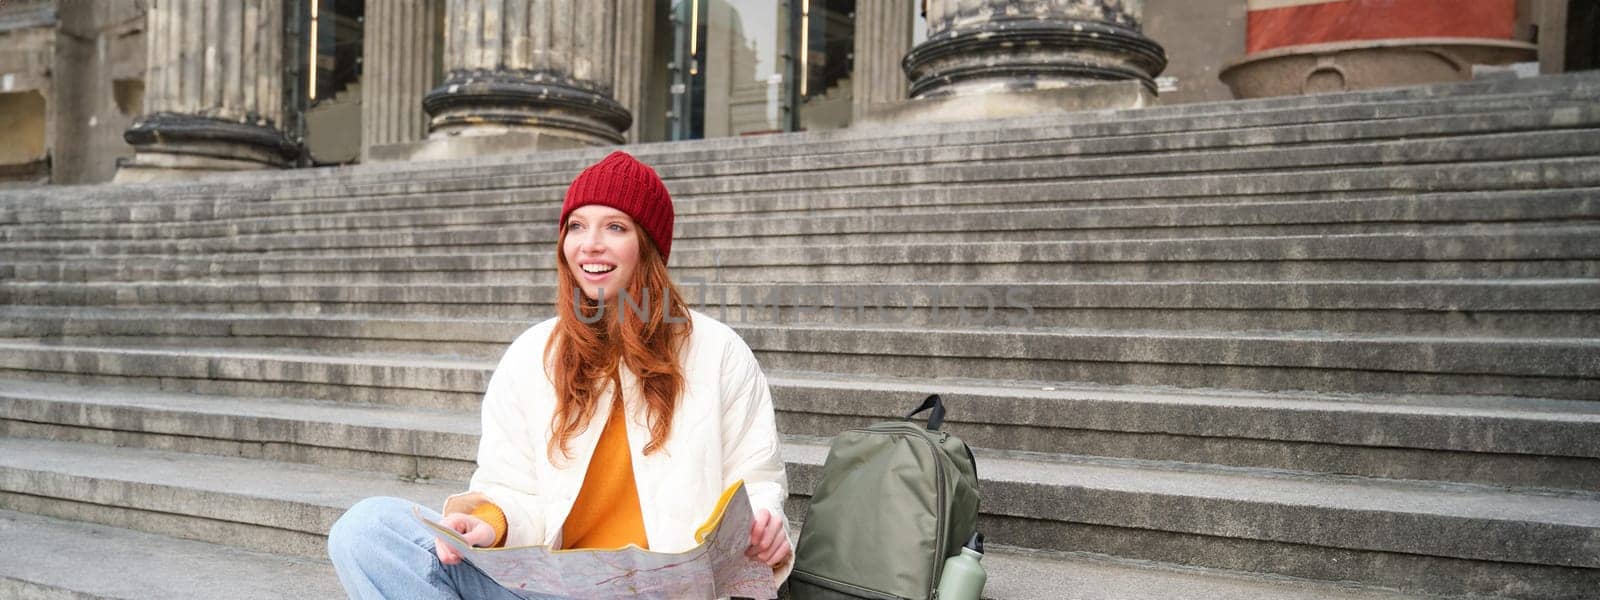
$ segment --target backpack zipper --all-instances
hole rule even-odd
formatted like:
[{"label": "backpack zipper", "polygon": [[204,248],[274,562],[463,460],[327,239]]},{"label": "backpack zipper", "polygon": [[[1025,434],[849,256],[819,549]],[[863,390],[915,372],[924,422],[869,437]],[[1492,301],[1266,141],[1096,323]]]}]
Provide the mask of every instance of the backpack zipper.
[{"label": "backpack zipper", "polygon": [[859,586],[834,580],[829,578],[803,571],[795,570],[792,575],[805,582],[832,590],[836,592],[850,594],[856,597],[871,600],[906,600],[900,597]]},{"label": "backpack zipper", "polygon": [[937,499],[935,553],[932,576],[924,597],[934,598],[945,560],[943,554],[946,543],[946,531],[945,514],[948,510],[945,489],[945,471],[942,465],[936,458],[943,454],[940,446],[921,432],[892,431],[887,433],[915,438],[927,444],[935,459],[936,495]]},{"label": "backpack zipper", "polygon": [[[942,572],[945,560],[943,554],[946,543],[946,529],[944,513],[948,511],[945,488],[946,475],[941,465],[935,459],[936,498],[939,508],[935,514],[936,522],[935,557],[933,567],[933,575],[924,596],[931,600],[937,598],[937,588]],[[942,454],[942,449],[939,444],[925,435],[922,428],[910,432],[899,429],[886,430],[868,427],[847,430],[847,432],[875,434],[885,434],[911,437],[921,441],[928,445],[935,458]],[[819,576],[799,571],[793,573],[825,581],[832,581]],[[949,432],[940,432],[948,439]],[[858,587],[840,582],[839,585]],[[857,588],[869,592],[866,588]],[[897,598],[892,595],[885,598]],[[917,427],[913,422],[910,427]]]}]

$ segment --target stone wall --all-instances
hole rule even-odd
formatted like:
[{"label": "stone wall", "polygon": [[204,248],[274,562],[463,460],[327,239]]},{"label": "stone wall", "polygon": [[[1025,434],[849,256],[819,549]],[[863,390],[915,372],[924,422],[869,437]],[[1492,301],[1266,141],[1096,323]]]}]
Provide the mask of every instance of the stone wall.
[{"label": "stone wall", "polygon": [[123,140],[123,133],[144,110],[144,73],[146,46],[143,4],[134,2],[63,2],[59,10],[60,20],[54,55],[58,104],[54,118],[55,132],[52,153],[52,183],[91,183],[109,181],[115,173],[118,158],[133,156],[133,149]]},{"label": "stone wall", "polygon": [[0,152],[0,180],[18,182],[88,183],[108,181],[113,175],[117,158],[132,155],[132,149],[123,141],[122,133],[143,108],[143,74],[145,55],[143,4],[135,2],[7,2],[0,12],[0,95],[0,130],[6,131],[9,142]]}]

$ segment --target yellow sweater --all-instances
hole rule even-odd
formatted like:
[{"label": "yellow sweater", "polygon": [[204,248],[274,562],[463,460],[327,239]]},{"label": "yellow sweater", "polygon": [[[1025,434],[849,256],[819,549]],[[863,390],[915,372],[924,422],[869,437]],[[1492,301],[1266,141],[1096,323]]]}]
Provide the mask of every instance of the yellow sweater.
[{"label": "yellow sweater", "polygon": [[[573,508],[563,526],[564,549],[609,549],[625,547],[630,544],[649,549],[633,471],[623,403],[618,395],[597,445],[596,450]],[[492,503],[485,502],[474,509],[471,514],[483,519],[496,529],[496,539],[492,547],[499,547],[504,544],[507,528],[504,512]]]}]

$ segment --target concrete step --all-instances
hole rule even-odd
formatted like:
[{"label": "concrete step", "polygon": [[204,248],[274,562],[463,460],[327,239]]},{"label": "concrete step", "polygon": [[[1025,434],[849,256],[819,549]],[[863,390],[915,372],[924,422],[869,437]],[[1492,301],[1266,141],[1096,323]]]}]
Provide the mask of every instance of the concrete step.
[{"label": "concrete step", "polygon": [[[953,164],[1051,157],[1073,160],[1135,155],[1185,156],[1194,153],[1225,149],[1248,151],[1268,149],[1349,148],[1390,141],[1456,138],[1523,131],[1581,130],[1592,126],[1587,100],[1572,100],[1531,107],[1522,102],[1492,104],[1463,110],[1402,116],[1373,114],[1371,119],[1328,122],[1315,118],[1243,127],[1135,131],[1127,126],[1084,124],[996,132],[986,136],[972,134],[863,140],[871,145],[839,143],[773,147],[785,150],[784,155],[738,154],[705,157],[693,162],[666,162],[662,175],[672,182],[703,178],[843,168],[867,165],[891,166],[913,162]],[[514,174],[503,166],[498,168],[501,176]],[[682,160],[682,155],[669,155],[662,158]],[[1157,123],[1140,121],[1145,129]],[[493,170],[481,174],[494,177]]]},{"label": "concrete step", "polygon": [[[993,147],[1044,142],[1066,143],[1049,147],[1082,156],[1130,150],[1135,152],[1333,141],[1349,144],[1354,141],[1505,131],[1535,127],[1582,127],[1591,95],[1577,89],[1576,96],[1491,96],[1445,104],[1425,103],[1412,106],[1348,106],[1333,114],[1282,111],[1261,115],[1231,110],[1221,121],[1197,122],[1185,118],[1178,125],[1149,116],[1113,123],[1044,123],[950,131],[946,126],[926,134],[874,135],[849,143],[836,140],[807,140],[807,136],[773,136],[760,147],[738,151],[705,153],[696,149],[703,142],[682,142],[634,149],[646,160],[658,165],[668,180],[715,173],[770,172],[778,165],[757,166],[752,160],[785,159],[801,156],[822,158],[893,151]],[[280,199],[354,195],[401,189],[392,186],[469,180],[497,188],[516,180],[523,186],[552,177],[567,177],[600,155],[592,150],[500,159],[476,160],[454,165],[435,163],[398,170],[376,166],[348,171],[358,179],[318,187],[318,170],[301,170],[260,181],[239,184]],[[133,186],[126,191],[126,202],[206,199],[229,189],[227,183],[199,183],[183,185]],[[17,205],[85,205],[111,199],[103,194],[60,195],[38,189],[11,195]],[[1107,139],[1164,136],[1178,141],[1106,145]],[[883,160],[884,156],[862,156],[866,161]]]},{"label": "concrete step", "polygon": [[[1219,202],[1068,206],[1001,209],[901,206],[893,216],[841,209],[794,215],[756,213],[735,218],[688,216],[676,220],[675,247],[689,248],[755,238],[782,245],[809,244],[831,239],[871,243],[874,236],[906,242],[960,240],[962,235],[1003,235],[1013,240],[1096,239],[1112,236],[1143,237],[1186,237],[1275,234],[1305,229],[1329,233],[1418,229],[1456,223],[1517,223],[1594,218],[1595,188],[1371,196],[1273,202],[1247,199]],[[113,223],[0,227],[0,245],[19,258],[31,249],[113,254],[244,251],[313,252],[339,247],[400,250],[417,247],[555,243],[557,207],[527,205],[519,207],[443,210],[396,207],[385,212],[242,218],[223,222],[151,224]]]},{"label": "concrete step", "polygon": [[[970,161],[928,165],[921,153],[910,153],[891,164],[862,164],[864,157],[848,156],[831,163],[824,161],[814,171],[776,172],[760,170],[765,164],[752,166],[750,174],[701,178],[674,182],[674,193],[693,199],[705,195],[738,194],[806,189],[816,191],[888,186],[1046,180],[1066,181],[1105,178],[1125,178],[1176,173],[1192,175],[1249,171],[1274,171],[1371,165],[1501,161],[1600,155],[1600,136],[1589,130],[1555,130],[1353,144],[1339,143],[1259,148],[1226,148],[1197,152],[1143,152],[1103,157],[1079,158],[1054,155],[1009,157],[998,151],[993,158],[979,155]],[[1600,118],[1600,108],[1585,116],[1587,125]],[[564,183],[553,175],[552,184],[564,187]]]},{"label": "concrete step", "polygon": [[[14,539],[26,539],[33,551],[21,553],[13,560],[0,564],[0,595],[24,600],[70,598],[77,600],[168,600],[292,598],[343,598],[344,592],[326,561],[289,555],[250,552],[227,546],[9,511],[0,511],[0,529]],[[1180,594],[1189,599],[1227,600],[1397,600],[1416,597],[1379,589],[1122,560],[1083,553],[1055,553],[1023,550],[988,544],[983,562],[989,576],[983,597],[1007,600],[1056,600],[1063,597],[1084,598],[1158,599]]]},{"label": "concrete step", "polygon": [[[1260,173],[1190,174],[1175,172],[1155,176],[1079,181],[1029,181],[971,187],[953,184],[924,185],[908,184],[858,190],[814,190],[803,192],[762,192],[674,201],[679,215],[741,217],[756,213],[777,216],[806,216],[829,210],[829,214],[880,214],[886,210],[927,207],[943,210],[1059,208],[1081,206],[1139,206],[1208,203],[1265,203],[1455,192],[1475,192],[1592,187],[1600,185],[1600,158],[1511,160],[1483,163],[1348,167]],[[413,207],[425,203],[456,204],[456,200],[446,197],[414,202],[394,197],[379,200],[387,207]],[[333,201],[310,211],[333,212],[358,204],[373,209],[372,200],[357,200],[343,207]],[[527,195],[520,199],[504,198],[508,202],[526,201]]]},{"label": "concrete step", "polygon": [[[1419,336],[1340,334],[1321,332],[1269,332],[1060,329],[1008,329],[997,326],[942,330],[899,327],[741,324],[737,330],[767,366],[778,369],[853,375],[887,375],[912,378],[958,377],[984,379],[1275,390],[1292,389],[1368,392],[1521,395],[1579,399],[1600,397],[1600,340],[1589,338],[1477,338],[1454,335]],[[66,323],[64,333],[82,336],[0,342],[0,368],[84,374],[73,365],[110,360],[122,376],[206,377],[215,360],[233,361],[233,370],[270,376],[281,368],[322,373],[311,381],[326,384],[347,383],[327,378],[359,370],[371,370],[358,384],[463,391],[440,380],[478,361],[492,361],[509,341],[530,324],[509,321],[376,320],[341,318],[200,318],[83,320]],[[386,357],[404,356],[395,374]],[[300,366],[257,367],[257,361],[278,365],[282,360]],[[160,356],[181,364],[148,364]],[[429,375],[403,370],[413,364]]]},{"label": "concrete step", "polygon": [[[1190,390],[962,380],[909,380],[872,376],[833,376],[768,370],[781,431],[818,437],[900,416],[925,394],[937,391],[950,401],[949,429],[976,447],[994,450],[1209,464],[1383,478],[1475,483],[1519,489],[1600,491],[1600,407],[1588,402],[1504,397],[1250,392],[1234,390]],[[10,437],[75,441],[265,459],[390,473],[394,476],[463,479],[469,475],[477,442],[477,402],[446,410],[358,404],[342,397],[333,402],[170,391],[183,385],[154,388],[143,381],[75,383],[38,381],[39,373],[8,374],[0,399],[0,433]]]},{"label": "concrete step", "polygon": [[1352,392],[1518,395],[1578,399],[1600,398],[1600,341],[1592,339],[1527,339],[1334,335],[1319,332],[1279,333],[1062,330],[1052,331],[960,331],[769,326],[743,326],[740,333],[766,365],[778,369],[849,375],[890,375],[907,378],[967,377],[980,379],[1272,390],[1303,389]]},{"label": "concrete step", "polygon": [[[1248,560],[1251,570],[1328,581],[1359,581],[1415,593],[1483,593],[1507,591],[1508,584],[1521,585],[1519,597],[1554,597],[1599,582],[1600,511],[1593,496],[1517,494],[1484,487],[1307,477],[1258,471],[1221,470],[1125,461],[1092,461],[984,454],[979,457],[985,496],[980,528],[996,543],[1048,550],[1083,551],[1214,568],[1235,568]],[[253,548],[313,557],[321,550],[321,536],[344,507],[367,495],[397,495],[435,506],[462,484],[452,482],[408,483],[360,472],[241,459],[53,441],[0,438],[0,507],[173,535],[183,531],[207,541],[198,527],[162,530],[161,521],[218,524],[227,543],[276,547]],[[803,516],[804,496],[812,489],[827,448],[822,444],[789,442],[783,448],[790,470],[793,513]],[[1340,527],[1306,528],[1308,522],[1339,522]],[[1228,546],[1228,553],[1202,551]]]},{"label": "concrete step", "polygon": [[433,355],[393,355],[299,352],[263,349],[184,347],[160,347],[144,342],[131,347],[77,346],[58,340],[34,341],[0,340],[0,377],[94,385],[130,385],[175,392],[260,397],[279,397],[399,406],[476,410],[494,363],[490,360],[442,357]]},{"label": "concrete step", "polygon": [[[1537,190],[1600,186],[1600,158],[1505,160],[1491,163],[1381,166],[1274,173],[1202,174],[1172,173],[1160,176],[1072,182],[1040,181],[1022,183],[957,185],[908,185],[858,190],[754,193],[733,197],[674,199],[679,219],[702,217],[748,218],[752,215],[778,217],[881,214],[886,210],[938,211],[1061,208],[1083,206],[1139,206],[1185,204],[1245,204],[1391,196],[1425,193]],[[556,220],[562,191],[552,188],[544,192],[500,190],[359,197],[291,202],[240,202],[231,200],[161,207],[158,211],[129,206],[71,209],[33,225],[82,223],[97,226],[116,223],[155,225],[201,222],[229,223],[263,217],[299,217],[301,221],[418,212],[445,213],[485,209],[527,209],[535,220],[548,224]]]},{"label": "concrete step", "polygon": [[[1512,597],[1579,597],[1600,583],[1600,501],[1593,495],[1523,495],[1487,487],[1320,477],[1258,471],[1182,467],[1135,462],[996,455],[984,452],[977,457],[984,503],[978,526],[991,539],[1030,548],[1092,552],[1123,557],[1283,575],[1328,581],[1355,581],[1418,593],[1446,595],[1488,594]],[[827,447],[816,444],[787,443],[792,491],[800,495],[815,485]]]},{"label": "concrete step", "polygon": [[1002,451],[1195,463],[1366,477],[1476,483],[1513,488],[1600,491],[1600,474],[1592,466],[1600,454],[1593,429],[1600,425],[1600,406],[1584,401],[1453,395],[1337,394],[1322,392],[1256,392],[1233,390],[1010,381],[984,381],[947,378],[917,380],[772,371],[770,377],[781,430],[794,435],[829,436],[849,428],[901,417],[928,393],[940,393],[949,406],[948,429],[976,447]]},{"label": "concrete step", "polygon": [[331,566],[324,560],[243,550],[230,545],[208,543],[114,527],[5,510],[0,512],[0,530],[6,538],[27,548],[0,562],[0,597],[24,600],[251,600],[269,598],[340,598],[345,597]]},{"label": "concrete step", "polygon": [[63,441],[242,458],[380,473],[403,479],[468,480],[475,466],[480,426],[478,413],[472,410],[442,410],[282,398],[180,393],[126,386],[89,386],[8,379],[0,396],[0,436],[13,438]]},{"label": "concrete step", "polygon": [[[1060,281],[1241,280],[1287,279],[1364,280],[1508,278],[1589,278],[1600,276],[1600,241],[1594,225],[1584,224],[1501,229],[1491,234],[1408,235],[1404,234],[1322,235],[1224,239],[1107,240],[1075,242],[855,245],[784,247],[754,246],[675,252],[673,270],[680,281],[847,283],[983,283]],[[402,257],[323,255],[312,257],[234,257],[220,258],[92,257],[0,264],[0,277],[22,282],[151,281],[257,282],[263,284],[319,283],[336,273],[342,282],[357,284],[487,283],[500,284],[551,281],[555,274],[554,251],[528,253],[430,254]]]},{"label": "concrete step", "polygon": [[[1593,81],[1569,79],[1530,87],[1478,88],[1468,96],[1456,91],[1442,96],[1391,96],[1381,101],[1363,101],[1354,96],[1343,99],[1299,99],[1294,103],[1233,102],[1188,107],[1175,113],[1168,108],[1097,112],[1044,118],[871,129],[858,129],[746,139],[726,139],[639,146],[630,149],[653,164],[665,167],[676,163],[804,154],[819,155],[837,151],[865,152],[883,148],[885,140],[897,140],[893,147],[924,146],[942,147],[1013,140],[1038,140],[1041,131],[1058,138],[1202,131],[1314,122],[1344,122],[1426,115],[1446,115],[1510,109],[1534,109],[1569,102],[1581,104],[1593,95]],[[176,186],[203,196],[228,187],[233,180],[274,195],[349,195],[359,189],[351,183],[404,180],[469,179],[480,182],[496,173],[573,172],[601,156],[603,149],[460,161],[444,161],[419,168],[372,165],[350,168],[296,171],[290,183],[279,176],[265,178],[242,174],[224,177],[211,184]],[[146,198],[171,193],[159,186],[143,186]],[[334,189],[307,184],[332,182]]]},{"label": "concrete step", "polygon": [[517,320],[333,317],[285,317],[266,315],[185,313],[150,311],[71,311],[13,306],[0,308],[7,321],[0,324],[0,338],[28,338],[81,346],[104,345],[135,347],[202,347],[248,351],[257,349],[294,348],[324,355],[347,353],[411,354],[490,360],[498,357],[512,340],[536,321]]},{"label": "concrete step", "polygon": [[[891,215],[873,214],[755,215],[738,218],[687,217],[676,222],[674,249],[701,249],[758,244],[799,245],[1200,238],[1326,234],[1488,232],[1497,226],[1600,220],[1599,189],[1581,188],[1566,190],[1459,193],[1281,202],[1176,204],[1156,206],[1089,206],[1066,208],[936,210],[936,206]],[[420,211],[302,217],[263,217],[220,223],[172,224],[108,224],[73,226],[20,226],[0,230],[0,245],[14,260],[65,256],[184,255],[191,256],[270,252],[276,256],[311,256],[332,251],[387,256],[442,252],[495,252],[545,250],[559,239],[554,214],[542,215],[547,210],[528,207],[444,212]]]},{"label": "concrete step", "polygon": [[982,596],[989,600],[1051,600],[1072,599],[1165,600],[1179,597],[1195,600],[1395,600],[1422,597],[1397,591],[1347,583],[1314,582],[1307,580],[1124,559],[1082,552],[1052,552],[1013,548],[1002,545],[987,545],[983,561],[988,577]]},{"label": "concrete step", "polygon": [[[688,304],[731,324],[908,327],[979,329],[993,326],[1124,330],[1155,329],[1178,331],[1310,331],[1412,335],[1447,334],[1464,337],[1598,337],[1600,324],[1592,315],[1600,309],[1600,279],[1532,279],[1528,280],[1161,282],[1087,282],[987,285],[951,284],[750,284],[679,281],[680,290]],[[555,285],[259,285],[251,283],[40,283],[0,282],[1,333],[14,337],[103,334],[119,330],[77,329],[77,323],[188,317],[248,320],[267,317],[536,322],[554,316]],[[488,337],[470,332],[465,341],[502,339],[503,331]],[[232,330],[210,325],[208,335],[229,335]]]},{"label": "concrete step", "polygon": [[391,475],[240,458],[8,437],[0,439],[0,509],[95,523],[259,551],[315,558],[326,557],[325,534],[339,516],[361,498],[380,495],[408,498],[430,506],[441,507],[446,496],[465,487],[457,482],[406,482]]},{"label": "concrete step", "polygon": [[[680,193],[675,201],[680,218],[690,219],[699,214],[749,218],[749,214],[836,211],[851,215],[884,208],[916,208],[929,205],[950,208],[1039,208],[1042,201],[1060,209],[1063,203],[1082,205],[1189,202],[1276,202],[1317,198],[1446,190],[1549,189],[1598,185],[1592,158],[1567,158],[1563,160],[1513,160],[1475,165],[1407,165],[1294,173],[1211,174],[1168,173],[1161,176],[1070,182],[1052,181],[964,186],[901,186],[888,189],[817,190],[747,194],[737,198],[686,198]],[[169,222],[230,221],[268,216],[302,216],[313,219],[350,213],[380,214],[415,210],[465,210],[533,205],[551,213],[541,221],[554,221],[563,187],[541,190],[474,190],[365,197],[323,198],[301,202],[251,202],[245,198],[214,198],[211,202],[150,208],[122,205],[85,208],[45,217],[45,224],[132,222]]]},{"label": "concrete step", "polygon": [[[1357,101],[1319,102],[1317,110],[1307,111],[1305,106],[1263,105],[1256,101],[1193,105],[1180,114],[1163,107],[1133,111],[1105,111],[1050,117],[841,130],[741,139],[732,138],[633,146],[629,150],[651,164],[666,167],[695,162],[716,162],[734,158],[759,158],[869,151],[890,147],[934,147],[1093,137],[1108,137],[1255,128],[1314,123],[1337,123],[1483,113],[1510,110],[1534,110],[1564,105],[1582,105],[1597,89],[1591,84],[1581,83],[1542,90],[1476,94],[1452,98],[1406,98],[1375,102]],[[591,150],[441,162],[428,165],[423,176],[430,179],[493,177],[511,172],[505,166],[514,164],[519,172],[575,171],[601,157],[607,150]],[[371,183],[380,178],[419,175],[412,169],[401,169],[391,165],[362,165],[352,168],[318,170],[304,173],[312,185],[276,187],[273,191],[294,194],[322,193],[317,186]],[[282,183],[254,177],[252,181],[274,187]],[[893,146],[886,145],[884,140],[896,140]]]},{"label": "concrete step", "polygon": [[[1030,155],[1053,155],[1080,158],[1129,153],[1162,152],[1230,147],[1241,149],[1329,142],[1356,143],[1414,137],[1469,135],[1503,131],[1581,126],[1582,117],[1550,119],[1551,114],[1580,115],[1587,109],[1586,100],[1563,95],[1534,97],[1526,96],[1484,98],[1483,105],[1462,102],[1345,107],[1331,114],[1307,115],[1276,111],[1171,120],[1147,117],[1122,121],[1092,122],[1043,121],[1018,127],[1003,121],[985,130],[932,131],[849,140],[814,141],[800,138],[781,145],[774,144],[731,152],[696,152],[688,148],[658,156],[663,176],[671,179],[760,173],[768,170],[801,171],[807,168],[793,160],[801,156],[816,156],[826,165],[852,155],[867,161],[883,161],[910,149],[935,162],[959,162],[981,158],[1018,158]],[[489,177],[517,175],[505,165],[480,164],[476,175]],[[536,172],[557,172],[583,167],[581,163],[555,163]],[[1336,136],[1335,131],[1347,131],[1347,137]]]},{"label": "concrete step", "polygon": [[[895,157],[919,155],[931,162],[962,162],[985,158],[1019,158],[1018,152],[1045,152],[1051,155],[1084,158],[1130,152],[1154,152],[1229,147],[1254,147],[1336,141],[1347,144],[1409,136],[1419,137],[1479,133],[1518,127],[1572,126],[1578,123],[1564,116],[1554,121],[1529,115],[1563,111],[1563,115],[1579,114],[1590,106],[1587,99],[1559,98],[1540,102],[1520,97],[1511,100],[1485,99],[1483,104],[1430,105],[1405,109],[1361,107],[1327,119],[1299,114],[1236,115],[1199,121],[1185,118],[1183,127],[1147,118],[1125,123],[1042,123],[1022,129],[999,128],[974,131],[911,133],[862,139],[817,141],[803,137],[735,151],[697,151],[690,147],[634,148],[641,159],[657,167],[670,186],[698,177],[805,171],[832,163],[877,164]],[[387,181],[371,175],[351,177],[329,187],[277,188],[270,192],[277,199],[397,192],[397,177],[411,177],[405,182],[449,186],[468,177],[491,186],[557,185],[600,156],[585,152],[556,157],[528,156],[511,163],[493,161],[464,163],[447,172],[431,171],[425,174],[390,172]],[[822,161],[810,168],[800,157]]]},{"label": "concrete step", "polygon": [[[974,150],[958,148],[920,149],[759,161],[743,165],[745,172],[669,180],[675,198],[692,214],[694,201],[729,194],[775,193],[796,190],[821,192],[888,186],[1082,180],[1182,174],[1190,177],[1218,173],[1347,167],[1353,165],[1393,165],[1565,158],[1600,155],[1600,143],[1581,129],[1559,129],[1355,142],[1332,136],[1337,142],[1252,148],[1228,146],[1166,152],[1150,151],[1063,160],[1056,143]],[[221,192],[198,199],[149,206],[112,201],[100,207],[29,203],[0,216],[0,222],[31,223],[64,223],[95,219],[95,215],[123,215],[116,220],[182,220],[275,214],[309,200],[264,202]],[[519,175],[515,185],[497,185],[476,179],[461,181],[450,186],[390,184],[390,189],[347,190],[337,198],[362,198],[504,189],[525,198],[558,200],[573,173],[561,172],[538,176]],[[1545,126],[1592,127],[1600,123],[1600,110],[1572,108],[1541,117]]]}]

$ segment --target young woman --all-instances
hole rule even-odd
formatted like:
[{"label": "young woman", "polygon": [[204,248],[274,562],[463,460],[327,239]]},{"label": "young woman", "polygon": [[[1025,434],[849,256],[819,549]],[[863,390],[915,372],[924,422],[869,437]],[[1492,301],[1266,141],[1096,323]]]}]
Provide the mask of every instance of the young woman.
[{"label": "young woman", "polygon": [[[457,530],[473,545],[487,547],[544,545],[561,548],[618,548],[630,545],[674,553],[693,547],[696,528],[710,515],[725,488],[743,479],[755,512],[748,555],[771,565],[780,584],[793,564],[783,504],[788,492],[768,384],[750,349],[731,328],[687,307],[666,272],[674,220],[671,199],[656,172],[620,150],[584,170],[569,186],[560,216],[557,316],[532,327],[511,343],[491,378],[483,403],[478,466],[467,491],[448,498],[441,516],[424,508],[423,513]],[[515,598],[416,522],[411,501],[371,497],[353,506],[331,529],[328,550],[343,585],[352,598]]]}]

